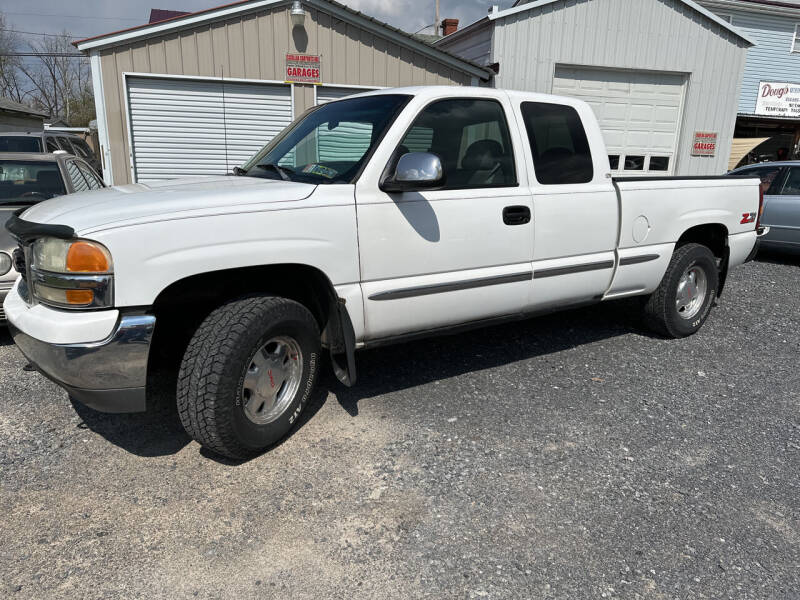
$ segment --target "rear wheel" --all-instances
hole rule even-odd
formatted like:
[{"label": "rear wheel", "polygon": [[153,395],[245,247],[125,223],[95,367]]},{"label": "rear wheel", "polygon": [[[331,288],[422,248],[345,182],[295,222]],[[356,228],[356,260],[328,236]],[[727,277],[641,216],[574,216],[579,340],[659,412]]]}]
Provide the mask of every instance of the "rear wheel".
[{"label": "rear wheel", "polygon": [[227,457],[241,459],[255,455],[283,438],[297,420],[309,398],[317,377],[320,347],[318,326],[310,312],[297,302],[277,297],[257,296],[232,301],[213,311],[198,328],[188,346],[180,369],[177,393],[178,408],[182,423],[188,434],[205,447]]},{"label": "rear wheel", "polygon": [[691,243],[677,248],[660,285],[648,299],[644,309],[646,322],[651,329],[667,337],[679,338],[691,335],[699,330],[707,318],[716,298],[719,287],[719,278],[716,260],[710,249],[703,245]]}]

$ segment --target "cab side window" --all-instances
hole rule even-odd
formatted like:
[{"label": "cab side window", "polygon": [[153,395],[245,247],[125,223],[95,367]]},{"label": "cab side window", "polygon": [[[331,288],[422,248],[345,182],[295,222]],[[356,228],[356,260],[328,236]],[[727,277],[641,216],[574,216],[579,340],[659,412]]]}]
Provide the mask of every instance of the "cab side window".
[{"label": "cab side window", "polygon": [[789,173],[779,195],[785,195],[796,196],[800,195],[800,168],[794,167],[789,169]]},{"label": "cab side window", "polygon": [[55,138],[47,137],[46,140],[46,152],[50,153],[61,150],[56,141]]},{"label": "cab side window", "polygon": [[514,157],[506,118],[502,106],[497,101],[481,99],[449,99],[435,102],[428,106],[421,112],[401,143],[399,155],[411,152],[428,152],[438,155],[441,159],[446,180],[443,189],[461,189],[516,186],[517,181]]},{"label": "cab side window", "polygon": [[73,160],[66,161],[66,169],[73,186],[74,192],[80,192],[90,189],[89,185],[81,173],[75,161]]},{"label": "cab side window", "polygon": [[103,188],[104,184],[103,183],[94,172],[88,165],[82,162],[75,161],[75,163],[88,184],[89,188],[93,190]]},{"label": "cab side window", "polygon": [[559,104],[523,102],[521,108],[529,140],[537,180],[540,184],[547,185],[589,183],[593,178],[593,164],[587,136],[579,115],[573,107]]}]

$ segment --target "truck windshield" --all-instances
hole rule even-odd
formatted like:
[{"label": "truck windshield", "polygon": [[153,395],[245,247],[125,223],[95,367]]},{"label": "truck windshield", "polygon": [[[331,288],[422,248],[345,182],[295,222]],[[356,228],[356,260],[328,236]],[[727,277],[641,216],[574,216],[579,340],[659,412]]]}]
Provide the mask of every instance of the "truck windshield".
[{"label": "truck windshield", "polygon": [[244,165],[239,172],[250,176],[317,184],[352,183],[382,136],[408,101],[411,96],[395,94],[382,94],[332,102],[312,110],[288,128]]},{"label": "truck windshield", "polygon": [[31,204],[58,196],[66,193],[62,177],[57,162],[6,160],[0,160],[0,205],[7,204]]}]

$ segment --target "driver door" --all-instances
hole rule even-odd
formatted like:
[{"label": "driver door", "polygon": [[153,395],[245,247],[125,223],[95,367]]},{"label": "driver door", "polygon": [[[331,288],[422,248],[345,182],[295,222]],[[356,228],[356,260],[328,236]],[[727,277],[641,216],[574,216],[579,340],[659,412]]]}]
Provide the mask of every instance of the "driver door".
[{"label": "driver door", "polygon": [[524,156],[518,130],[507,121],[512,112],[507,102],[488,97],[462,98],[438,99],[418,109],[411,123],[389,149],[392,159],[377,166],[392,173],[400,156],[409,152],[426,152],[440,156],[446,181],[440,189],[384,193],[374,175],[358,182],[356,194],[362,287],[364,299],[366,339],[373,340],[520,313],[526,305],[531,287],[533,247],[532,203],[525,170],[518,167],[517,158]]}]

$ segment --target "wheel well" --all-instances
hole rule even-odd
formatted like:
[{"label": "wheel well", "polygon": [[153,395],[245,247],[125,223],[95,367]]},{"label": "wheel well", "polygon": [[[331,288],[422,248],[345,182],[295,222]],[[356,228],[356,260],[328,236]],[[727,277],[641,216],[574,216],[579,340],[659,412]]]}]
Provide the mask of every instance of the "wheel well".
[{"label": "wheel well", "polygon": [[708,247],[716,257],[723,260],[727,257],[728,247],[728,230],[723,224],[705,224],[693,227],[684,232],[677,242],[676,247],[680,247],[689,243],[697,243]]},{"label": "wheel well", "polygon": [[676,248],[691,243],[696,243],[708,247],[718,260],[719,283],[717,297],[721,296],[726,283],[728,271],[729,248],[728,243],[728,230],[723,224],[705,224],[690,228],[681,236],[676,244]]},{"label": "wheel well", "polygon": [[227,301],[250,294],[269,294],[292,299],[304,305],[316,319],[324,340],[330,335],[328,327],[337,296],[331,282],[323,272],[316,268],[300,264],[280,264],[274,265],[247,267],[215,271],[191,276],[171,284],[158,295],[151,309],[157,318],[151,354],[151,367],[157,359],[159,366],[177,366],[193,333],[209,313]]}]

